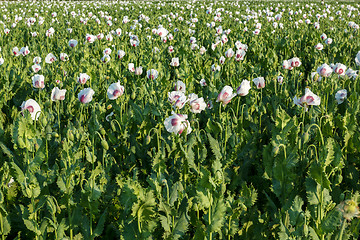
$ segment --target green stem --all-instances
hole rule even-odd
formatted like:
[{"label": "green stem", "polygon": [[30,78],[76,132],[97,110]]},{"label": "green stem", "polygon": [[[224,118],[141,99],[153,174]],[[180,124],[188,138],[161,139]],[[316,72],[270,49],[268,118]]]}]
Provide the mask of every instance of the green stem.
[{"label": "green stem", "polygon": [[59,130],[60,140],[61,138],[61,128],[60,113],[60,105],[58,100],[56,104],[57,110],[58,124]]},{"label": "green stem", "polygon": [[67,195],[67,209],[69,218],[69,222],[70,236],[70,240],[73,240],[73,235],[72,220],[71,212],[70,203],[70,197],[71,196]]},{"label": "green stem", "polygon": [[346,227],[346,219],[343,219],[343,220],[339,234],[338,240],[342,240],[344,231]]}]

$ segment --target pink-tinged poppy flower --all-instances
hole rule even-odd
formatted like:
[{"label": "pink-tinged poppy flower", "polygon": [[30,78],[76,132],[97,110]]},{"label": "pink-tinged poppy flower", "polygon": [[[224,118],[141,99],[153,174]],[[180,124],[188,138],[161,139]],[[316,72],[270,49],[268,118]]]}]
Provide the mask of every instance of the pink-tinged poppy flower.
[{"label": "pink-tinged poppy flower", "polygon": [[168,101],[173,105],[175,104],[177,100],[184,96],[185,96],[186,99],[186,97],[184,93],[185,92],[179,91],[171,91],[173,92],[168,92]]},{"label": "pink-tinged poppy flower", "polygon": [[20,50],[20,54],[22,54],[24,56],[28,55],[30,52],[28,48],[28,46],[24,47],[23,46]]},{"label": "pink-tinged poppy flower", "polygon": [[60,60],[63,61],[68,61],[69,59],[68,55],[65,53],[60,53]]},{"label": "pink-tinged poppy flower", "polygon": [[219,65],[215,64],[214,63],[211,67],[211,71],[213,72],[222,70],[221,69],[221,67]]},{"label": "pink-tinged poppy flower", "polygon": [[84,73],[80,73],[80,75],[77,80],[78,80],[79,83],[83,85],[90,79],[90,76],[88,74]]},{"label": "pink-tinged poppy flower", "polygon": [[90,43],[92,43],[96,40],[96,36],[89,34],[87,34],[86,37],[86,41]]},{"label": "pink-tinged poppy flower", "polygon": [[189,102],[190,107],[191,107],[190,111],[194,113],[202,113],[200,112],[206,109],[207,105],[206,103],[203,98],[204,97],[198,98],[196,94],[194,95],[197,97],[193,97],[189,96],[190,101]]},{"label": "pink-tinged poppy flower", "polygon": [[4,31],[5,34],[9,34],[10,30],[11,29],[5,28]]},{"label": "pink-tinged poppy flower", "polygon": [[356,65],[360,66],[360,51],[359,51],[356,56],[355,59],[355,61]]},{"label": "pink-tinged poppy flower", "polygon": [[249,92],[250,88],[251,90],[250,81],[246,80],[243,80],[240,85],[237,89],[237,95],[242,96],[246,96]]},{"label": "pink-tinged poppy flower", "polygon": [[225,44],[228,42],[228,38],[224,33],[221,37],[221,41],[224,45]]},{"label": "pink-tinged poppy flower", "polygon": [[207,85],[206,80],[205,79],[201,79],[199,83],[202,87],[208,86]]},{"label": "pink-tinged poppy flower", "polygon": [[329,45],[332,44],[333,41],[332,38],[328,38],[325,40],[325,44]]},{"label": "pink-tinged poppy flower", "polygon": [[225,86],[221,91],[217,98],[216,102],[221,102],[223,105],[224,106],[230,102],[232,98],[236,96],[235,92],[234,94],[233,91],[233,90],[231,86]]},{"label": "pink-tinged poppy flower", "polygon": [[141,75],[143,73],[143,69],[140,65],[139,67],[136,67],[135,71],[135,75]]},{"label": "pink-tinged poppy flower", "polygon": [[241,49],[245,51],[249,50],[248,49],[248,46],[247,45],[242,43],[239,41],[238,40],[235,44],[235,46],[238,50],[242,50]]},{"label": "pink-tinged poppy flower", "polygon": [[320,43],[319,42],[316,46],[315,44],[315,48],[318,50],[322,50],[324,46]]},{"label": "pink-tinged poppy flower", "polygon": [[314,81],[316,81],[320,82],[322,78],[318,72],[312,72],[311,75],[311,79]]},{"label": "pink-tinged poppy flower", "polygon": [[3,59],[5,58],[0,57],[0,65],[3,65],[5,60]]},{"label": "pink-tinged poppy flower", "polygon": [[86,89],[81,90],[78,95],[78,98],[80,102],[85,104],[90,102],[91,101],[92,101],[93,96],[95,93],[93,89],[89,88],[84,88]]},{"label": "pink-tinged poppy flower", "polygon": [[326,40],[327,39],[327,35],[324,33],[320,36],[322,40]]},{"label": "pink-tinged poppy flower", "polygon": [[334,72],[338,74],[340,76],[344,76],[347,68],[344,64],[338,63],[334,66]]},{"label": "pink-tinged poppy flower", "polygon": [[283,79],[285,79],[281,76],[279,76],[278,75],[277,80],[280,85],[283,83]]},{"label": "pink-tinged poppy flower", "polygon": [[225,57],[230,58],[234,56],[234,52],[232,48],[228,49],[225,53]]},{"label": "pink-tinged poppy flower", "polygon": [[67,90],[65,89],[59,89],[58,87],[54,87],[51,94],[51,100],[54,101],[59,100],[63,100],[65,99],[65,95]]},{"label": "pink-tinged poppy flower", "polygon": [[301,64],[301,62],[299,58],[295,57],[293,58],[292,58],[288,60],[290,63],[291,67],[299,67]]},{"label": "pink-tinged poppy flower", "polygon": [[16,56],[20,56],[21,54],[20,49],[19,51],[18,47],[14,47],[12,50],[13,54]]},{"label": "pink-tinged poppy flower", "polygon": [[124,91],[124,86],[120,85],[120,81],[111,84],[108,89],[107,92],[108,97],[110,100],[114,100],[123,95]]},{"label": "pink-tinged poppy flower", "polygon": [[314,94],[309,88],[305,88],[305,96],[304,94],[301,98],[297,98],[296,95],[293,99],[294,103],[299,106],[305,107],[306,111],[308,110],[307,106],[314,105],[320,105],[321,101],[320,97]]},{"label": "pink-tinged poppy flower", "polygon": [[242,49],[238,49],[235,54],[235,60],[238,61],[243,60],[246,54],[246,51]]},{"label": "pink-tinged poppy flower", "polygon": [[180,80],[178,80],[175,84],[174,89],[175,91],[179,91],[185,93],[186,89],[186,87],[185,83]]},{"label": "pink-tinged poppy flower", "polygon": [[33,62],[35,64],[40,64],[41,62],[41,57],[34,57]]},{"label": "pink-tinged poppy flower", "polygon": [[125,55],[125,51],[121,50],[118,50],[117,54],[118,58],[118,59],[122,59]]},{"label": "pink-tinged poppy flower", "polygon": [[103,52],[104,55],[111,55],[112,51],[110,48],[106,48]]},{"label": "pink-tinged poppy flower", "polygon": [[120,28],[119,28],[115,30],[115,32],[117,36],[121,36],[122,31],[121,30]]},{"label": "pink-tinged poppy flower", "polygon": [[173,105],[174,108],[177,109],[175,108],[182,109],[184,107],[186,102],[188,102],[188,101],[187,97],[183,94],[182,93],[178,99],[177,99]]},{"label": "pink-tinged poppy flower", "polygon": [[151,69],[147,71],[147,75],[148,79],[154,80],[158,77],[158,73],[159,74],[157,70],[153,69]]},{"label": "pink-tinged poppy flower", "polygon": [[173,115],[165,119],[164,124],[167,131],[171,133],[182,134],[183,131],[186,130],[186,134],[190,134],[192,130],[190,126],[190,124],[188,120],[185,119],[187,119],[187,115],[177,114],[173,112],[172,113]]},{"label": "pink-tinged poppy flower", "polygon": [[173,46],[169,46],[168,48],[168,52],[171,53],[174,51],[174,47]]},{"label": "pink-tinged poppy flower", "polygon": [[45,61],[45,62],[49,64],[54,62],[58,60],[57,59],[54,55],[55,54],[50,53],[46,56]]},{"label": "pink-tinged poppy flower", "polygon": [[325,64],[321,65],[321,66],[317,68],[317,72],[318,72],[320,76],[324,77],[328,77],[332,74],[333,70],[329,65]]},{"label": "pink-tinged poppy flower", "polygon": [[30,113],[32,120],[38,120],[39,117],[41,112],[41,109],[39,105],[36,101],[32,99],[28,99],[28,100],[23,102],[21,106],[22,112],[25,110],[28,110]]},{"label": "pink-tinged poppy flower", "polygon": [[350,78],[356,79],[358,76],[357,72],[359,71],[356,71],[350,68],[348,68],[345,74]]},{"label": "pink-tinged poppy flower", "polygon": [[32,79],[33,87],[38,88],[44,89],[43,88],[45,87],[44,80],[44,76],[42,75],[37,74],[33,76]]},{"label": "pink-tinged poppy flower", "polygon": [[46,35],[47,37],[51,37],[54,33],[55,32],[54,28],[51,27],[51,28],[46,31]]},{"label": "pink-tinged poppy flower", "polygon": [[293,68],[291,65],[290,61],[288,60],[284,60],[282,65],[283,69],[292,70]]},{"label": "pink-tinged poppy flower", "polygon": [[129,63],[128,66],[128,70],[133,73],[134,71],[135,73],[135,67],[133,63]]},{"label": "pink-tinged poppy flower", "polygon": [[68,42],[69,47],[73,48],[77,46],[78,42],[77,40],[73,39],[69,40],[69,44]]},{"label": "pink-tinged poppy flower", "polygon": [[39,64],[36,64],[32,65],[32,70],[36,73],[40,71],[41,70],[41,66]]},{"label": "pink-tinged poppy flower", "polygon": [[199,50],[199,52],[201,55],[205,54],[207,50],[206,49],[203,45]]},{"label": "pink-tinged poppy flower", "polygon": [[339,104],[343,103],[347,96],[347,91],[346,89],[342,89],[342,90],[337,91],[335,95],[335,98],[338,104]]},{"label": "pink-tinged poppy flower", "polygon": [[158,36],[159,35],[161,37],[166,37],[169,32],[164,28],[163,27],[159,28],[156,32]]},{"label": "pink-tinged poppy flower", "polygon": [[[87,37],[87,41],[91,43],[92,42],[97,38],[99,40],[103,39],[104,38],[104,34],[102,33],[97,34],[99,35],[94,36],[93,35],[94,39],[93,41],[89,41],[88,36]],[[91,38],[90,40],[92,40]]]},{"label": "pink-tinged poppy flower", "polygon": [[265,86],[265,79],[263,77],[259,77],[254,79],[253,80],[254,83],[258,89],[266,87]]},{"label": "pink-tinged poppy flower", "polygon": [[221,56],[219,60],[220,64],[224,64],[225,62],[225,57],[223,56]]},{"label": "pink-tinged poppy flower", "polygon": [[260,29],[255,29],[253,32],[254,35],[259,35],[260,31]]},{"label": "pink-tinged poppy flower", "polygon": [[102,62],[105,63],[109,62],[111,59],[109,55],[104,55],[101,59]]},{"label": "pink-tinged poppy flower", "polygon": [[110,33],[106,35],[105,38],[107,41],[112,41],[113,39],[112,33],[111,35]]},{"label": "pink-tinged poppy flower", "polygon": [[179,58],[172,58],[172,60],[170,64],[170,65],[174,67],[178,67],[179,65]]}]

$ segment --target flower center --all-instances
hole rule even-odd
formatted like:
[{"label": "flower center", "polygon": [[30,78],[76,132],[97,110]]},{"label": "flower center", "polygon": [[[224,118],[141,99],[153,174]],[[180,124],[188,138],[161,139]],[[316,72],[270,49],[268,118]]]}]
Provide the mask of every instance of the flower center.
[{"label": "flower center", "polygon": [[34,111],[34,107],[32,106],[28,106],[26,109],[31,113],[35,112]]}]

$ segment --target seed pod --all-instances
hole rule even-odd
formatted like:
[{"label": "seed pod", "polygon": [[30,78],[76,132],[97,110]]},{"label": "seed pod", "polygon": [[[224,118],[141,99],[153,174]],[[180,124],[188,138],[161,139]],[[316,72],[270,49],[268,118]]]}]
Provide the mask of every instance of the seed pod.
[{"label": "seed pod", "polygon": [[147,135],[146,138],[146,145],[150,144],[151,139],[150,135]]},{"label": "seed pod", "polygon": [[131,99],[134,100],[136,98],[136,94],[134,90],[131,95]]},{"label": "seed pod", "polygon": [[53,132],[52,135],[53,137],[58,138],[59,136],[59,134],[55,132]]},{"label": "seed pod", "polygon": [[273,148],[273,151],[275,157],[279,152],[279,147],[277,146]]},{"label": "seed pod", "polygon": [[308,132],[305,132],[303,136],[303,143],[304,143],[308,142],[309,138],[310,137]]},{"label": "seed pod", "polygon": [[112,105],[111,104],[107,106],[107,108],[108,110],[112,108]]},{"label": "seed pod", "polygon": [[20,148],[25,148],[26,147],[24,141],[22,137],[18,137],[17,141]]},{"label": "seed pod", "polygon": [[108,150],[109,148],[109,146],[106,140],[104,138],[101,142],[102,145],[105,150]]},{"label": "seed pod", "polygon": [[42,117],[41,120],[41,122],[42,126],[46,126],[47,125],[47,121],[46,117]]},{"label": "seed pod", "polygon": [[68,132],[68,138],[70,141],[74,141],[74,135],[70,129]]},{"label": "seed pod", "polygon": [[103,135],[103,137],[106,133],[105,129],[103,128],[101,128],[100,131],[101,135]]}]

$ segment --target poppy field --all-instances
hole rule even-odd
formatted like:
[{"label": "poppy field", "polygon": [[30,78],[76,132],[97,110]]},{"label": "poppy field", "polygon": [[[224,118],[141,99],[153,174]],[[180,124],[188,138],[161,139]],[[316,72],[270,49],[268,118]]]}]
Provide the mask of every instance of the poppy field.
[{"label": "poppy field", "polygon": [[1,239],[208,239],[315,239],[358,239],[360,231],[359,207],[360,197],[360,80],[358,73],[360,66],[360,4],[355,2],[219,1],[111,1],[17,2],[0,2],[0,48],[0,231]]}]

